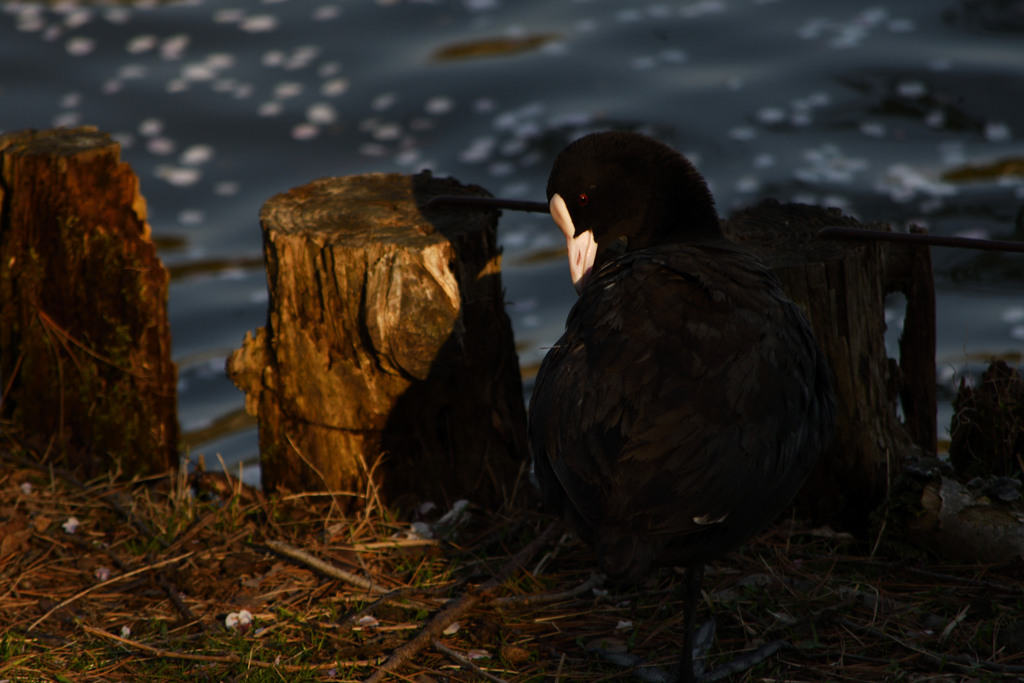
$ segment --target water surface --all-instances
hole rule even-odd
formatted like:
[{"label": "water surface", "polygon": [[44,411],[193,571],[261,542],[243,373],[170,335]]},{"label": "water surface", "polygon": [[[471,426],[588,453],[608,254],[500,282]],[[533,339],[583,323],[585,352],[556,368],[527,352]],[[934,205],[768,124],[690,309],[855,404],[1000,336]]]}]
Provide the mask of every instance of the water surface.
[{"label": "water surface", "polygon": [[[770,197],[839,207],[860,219],[924,225],[935,234],[1024,239],[1018,213],[1024,202],[1024,165],[998,162],[1024,159],[1024,23],[1009,3],[918,0],[895,3],[744,0],[648,3],[617,0],[215,1],[115,5],[0,2],[0,130],[91,124],[116,135],[141,181],[163,261],[173,269],[169,311],[180,378],[180,417],[195,454],[246,465],[246,480],[258,480],[256,429],[240,417],[244,398],[224,376],[224,359],[266,316],[258,209],[268,197],[319,177],[381,171],[415,172],[423,168],[485,186],[498,196],[543,200],[546,175],[557,152],[573,138],[598,129],[627,128],[653,134],[688,155],[708,178],[722,214]],[[959,379],[977,377],[989,356],[1018,361],[1024,349],[1024,256],[933,249],[937,294],[941,433],[950,420],[948,401]],[[564,243],[548,217],[505,213],[500,228],[510,309],[527,385],[546,348],[558,337],[575,296],[559,247]],[[903,320],[897,300],[888,312],[888,344],[894,351]]]}]

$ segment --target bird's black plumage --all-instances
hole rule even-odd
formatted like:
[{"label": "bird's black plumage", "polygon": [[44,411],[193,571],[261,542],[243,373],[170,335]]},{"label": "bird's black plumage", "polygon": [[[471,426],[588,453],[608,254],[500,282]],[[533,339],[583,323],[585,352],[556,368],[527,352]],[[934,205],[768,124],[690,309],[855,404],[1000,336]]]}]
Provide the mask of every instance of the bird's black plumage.
[{"label": "bird's black plumage", "polygon": [[[682,156],[657,141],[633,133],[599,133],[580,139],[561,152],[548,181],[548,199],[570,246],[588,229],[597,238],[593,269],[581,278],[579,299],[569,315],[565,333],[543,360],[530,404],[530,445],[545,504],[565,517],[573,529],[595,548],[601,567],[614,577],[636,579],[657,563],[698,567],[735,549],[768,524],[787,505],[830,440],[836,417],[829,370],[804,315],[784,294],[776,277],[750,253],[723,237],[710,193],[700,175]],[[607,245],[624,237],[625,253],[612,254]]]}]

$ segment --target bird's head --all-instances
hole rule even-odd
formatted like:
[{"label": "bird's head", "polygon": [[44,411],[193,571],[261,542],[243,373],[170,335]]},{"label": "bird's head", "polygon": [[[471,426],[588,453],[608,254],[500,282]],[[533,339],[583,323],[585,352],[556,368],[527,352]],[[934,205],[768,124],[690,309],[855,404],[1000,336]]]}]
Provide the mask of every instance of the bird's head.
[{"label": "bird's head", "polygon": [[548,180],[547,193],[551,215],[567,239],[570,270],[577,292],[582,292],[591,272],[609,245],[624,238],[626,252],[662,244],[720,237],[721,233],[713,199],[704,180],[687,159],[663,143],[637,133],[616,131],[590,134],[572,143],[559,154]]}]

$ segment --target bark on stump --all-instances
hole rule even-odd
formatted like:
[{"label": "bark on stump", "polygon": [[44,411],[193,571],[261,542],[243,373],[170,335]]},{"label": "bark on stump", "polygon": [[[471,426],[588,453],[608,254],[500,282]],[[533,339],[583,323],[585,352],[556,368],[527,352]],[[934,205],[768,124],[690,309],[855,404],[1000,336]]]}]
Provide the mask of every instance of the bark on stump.
[{"label": "bark on stump", "polygon": [[[935,321],[934,289],[929,247],[871,241],[842,241],[815,237],[819,228],[834,226],[889,231],[889,226],[875,223],[864,225],[834,209],[769,201],[731,216],[725,229],[728,236],[752,249],[778,275],[788,296],[806,313],[834,373],[838,413],[837,433],[830,450],[823,454],[795,501],[798,513],[816,523],[866,533],[869,513],[885,498],[891,478],[896,476],[904,456],[916,448],[934,455],[936,446]],[[884,345],[884,306],[886,294],[901,291],[908,301],[898,363],[887,357]],[[897,396],[903,408],[904,422],[896,414]]]},{"label": "bark on stump", "polygon": [[178,432],[176,408],[176,367],[171,360],[167,305],[168,275],[155,251],[138,180],[128,164],[119,161],[120,145],[91,127],[66,130],[28,131],[0,136],[0,383],[4,391],[0,416],[11,423],[13,431],[37,443],[49,455],[76,469],[85,464],[89,476],[116,468],[130,475],[162,471],[176,463]]},{"label": "bark on stump", "polygon": [[525,415],[519,370],[509,321],[503,307],[499,252],[496,243],[497,211],[456,208],[426,210],[421,207],[433,196],[448,194],[489,196],[483,189],[424,175],[373,174],[319,180],[271,198],[260,211],[270,296],[267,326],[247,337],[228,362],[228,374],[246,394],[247,411],[258,416],[263,485],[267,489],[349,491],[349,509],[362,507],[372,472],[373,488],[385,504],[400,505],[427,500],[446,505],[463,496],[491,508],[529,485],[519,481],[526,458]]}]

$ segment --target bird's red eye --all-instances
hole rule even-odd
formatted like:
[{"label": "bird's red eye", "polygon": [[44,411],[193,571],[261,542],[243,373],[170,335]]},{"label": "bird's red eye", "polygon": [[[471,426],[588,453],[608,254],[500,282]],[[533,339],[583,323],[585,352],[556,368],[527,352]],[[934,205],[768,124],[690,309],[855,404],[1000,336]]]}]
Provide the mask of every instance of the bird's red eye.
[{"label": "bird's red eye", "polygon": [[579,204],[582,206],[588,205],[587,204],[589,200],[588,195],[585,193],[581,193],[579,196]]}]

